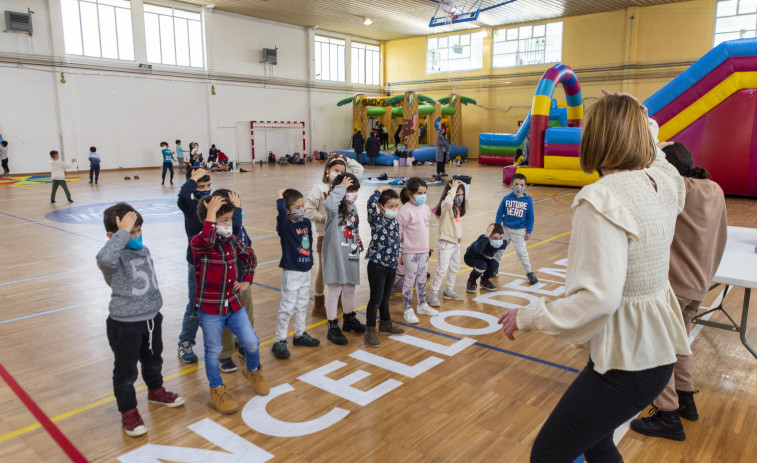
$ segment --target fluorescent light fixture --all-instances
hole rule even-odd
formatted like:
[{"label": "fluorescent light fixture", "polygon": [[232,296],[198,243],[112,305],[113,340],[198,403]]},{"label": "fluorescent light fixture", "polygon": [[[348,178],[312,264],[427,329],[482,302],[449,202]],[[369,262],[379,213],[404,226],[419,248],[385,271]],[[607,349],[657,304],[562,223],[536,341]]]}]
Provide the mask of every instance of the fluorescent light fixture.
[{"label": "fluorescent light fixture", "polygon": [[372,19],[368,17],[364,17],[363,20],[363,24],[367,26],[373,24],[373,20]]}]

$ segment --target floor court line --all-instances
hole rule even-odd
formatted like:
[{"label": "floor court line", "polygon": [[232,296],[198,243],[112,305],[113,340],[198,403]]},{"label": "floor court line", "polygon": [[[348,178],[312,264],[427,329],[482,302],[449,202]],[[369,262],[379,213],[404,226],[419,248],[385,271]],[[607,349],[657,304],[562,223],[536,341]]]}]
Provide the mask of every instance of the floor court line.
[{"label": "floor court line", "polygon": [[85,235],[64,229],[52,226],[45,223],[40,222],[36,222],[22,217],[17,216],[0,211],[0,215],[1,214],[31,223],[35,223],[39,225],[47,228],[54,229],[60,231],[80,237],[96,241],[101,243],[105,241],[101,239],[95,238],[91,236]]}]

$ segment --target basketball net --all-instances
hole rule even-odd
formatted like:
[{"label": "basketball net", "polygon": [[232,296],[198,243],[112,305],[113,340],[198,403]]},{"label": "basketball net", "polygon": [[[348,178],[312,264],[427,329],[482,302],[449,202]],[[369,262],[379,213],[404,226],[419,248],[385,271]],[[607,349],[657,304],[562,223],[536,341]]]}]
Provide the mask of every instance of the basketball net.
[{"label": "basketball net", "polygon": [[447,17],[445,21],[445,26],[450,26],[455,19],[457,19],[459,13],[464,10],[459,8],[457,4],[450,0],[442,0],[440,4],[442,9],[446,13]]}]

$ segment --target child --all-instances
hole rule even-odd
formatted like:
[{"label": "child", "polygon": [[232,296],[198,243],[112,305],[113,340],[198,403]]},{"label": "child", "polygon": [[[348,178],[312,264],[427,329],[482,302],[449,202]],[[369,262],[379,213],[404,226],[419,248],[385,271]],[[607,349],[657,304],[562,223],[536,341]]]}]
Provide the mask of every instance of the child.
[{"label": "child", "polygon": [[[232,219],[235,208],[223,195],[214,194],[198,201],[198,215],[203,224],[203,231],[190,239],[195,264],[197,283],[196,305],[198,310],[199,324],[203,332],[205,348],[205,368],[210,387],[209,406],[223,414],[233,413],[238,409],[238,405],[224,384],[219,372],[219,355],[222,350],[221,338],[223,327],[227,327],[240,341],[245,353],[246,364],[242,369],[244,376],[249,380],[258,395],[268,395],[270,388],[263,375],[260,363],[259,340],[240,301],[239,293],[247,289],[252,282],[257,260],[251,248],[245,245],[243,241],[233,234]],[[238,262],[242,262],[243,267],[238,268]]]},{"label": "child", "polygon": [[[525,242],[530,239],[534,224],[534,211],[532,198],[525,193],[526,187],[526,176],[517,172],[512,177],[511,183],[513,192],[503,198],[497,212],[495,222],[502,225],[504,230],[504,238],[514,244],[517,255],[523,266],[530,284],[536,284],[538,280],[532,270]],[[495,256],[498,265],[504,254],[504,249]]]},{"label": "child", "polygon": [[281,240],[282,257],[278,266],[282,268],[281,281],[281,299],[275,336],[276,340],[271,349],[274,356],[284,359],[289,358],[290,354],[286,346],[287,329],[293,313],[295,318],[295,334],[293,338],[293,345],[316,347],[321,342],[305,332],[307,311],[311,284],[311,269],[313,265],[311,222],[305,215],[303,194],[293,189],[284,189],[279,191],[277,202],[277,231]]},{"label": "child", "polygon": [[370,289],[370,298],[367,305],[366,316],[365,342],[368,347],[380,347],[380,342],[376,332],[376,314],[380,308],[380,316],[379,333],[394,334],[404,334],[404,330],[392,325],[389,309],[389,299],[391,295],[396,273],[397,266],[402,253],[402,246],[399,233],[399,225],[396,218],[400,203],[399,196],[390,186],[386,185],[378,188],[369,199],[367,207],[369,223],[371,227],[371,242],[365,257],[368,261],[367,271]]},{"label": "child", "polygon": [[93,172],[94,174],[94,183],[97,184],[99,179],[100,168],[100,164],[101,160],[99,156],[96,151],[96,147],[92,146],[90,149],[90,153],[88,159],[90,162],[89,183],[92,184],[93,182]]},{"label": "child", "polygon": [[400,227],[400,236],[402,243],[405,280],[403,288],[404,318],[409,323],[420,323],[413,309],[412,304],[413,287],[416,287],[418,302],[417,313],[432,316],[437,316],[439,312],[429,306],[426,301],[426,289],[427,269],[429,258],[429,243],[430,209],[425,204],[427,197],[426,193],[427,187],[425,181],[417,177],[410,177],[399,195],[403,203],[396,217]]},{"label": "child", "polygon": [[168,143],[164,141],[160,143],[161,148],[161,152],[163,157],[162,180],[161,185],[164,185],[167,170],[170,170],[170,184],[173,185],[174,170],[173,169],[173,159],[174,161],[173,153],[168,147]]},{"label": "child", "polygon": [[175,139],[176,149],[176,157],[178,162],[179,172],[183,174],[184,172],[185,174],[184,167],[184,159],[183,148],[181,145],[181,140],[177,139],[176,141]]},{"label": "child", "polygon": [[439,202],[433,212],[439,220],[438,243],[438,265],[432,283],[432,287],[428,299],[428,304],[433,307],[440,307],[438,292],[449,268],[446,287],[442,295],[444,299],[463,300],[463,296],[453,291],[457,275],[460,269],[460,244],[462,236],[462,224],[461,220],[465,213],[465,188],[459,180],[454,180],[447,182]]},{"label": "child", "polygon": [[159,311],[162,305],[162,298],[158,287],[153,264],[149,250],[142,245],[142,216],[127,203],[119,203],[104,210],[104,223],[108,240],[96,257],[98,266],[112,291],[106,323],[108,341],[114,354],[113,387],[118,409],[122,416],[122,426],[125,434],[132,437],[145,434],[147,429],[137,409],[137,402],[134,384],[137,378],[137,362],[141,363],[142,376],[148,388],[148,402],[175,408],[184,404],[184,399],[177,394],[164,390],[162,372],[162,316]]},{"label": "child", "polygon": [[446,162],[448,158],[449,148],[449,139],[447,138],[445,130],[440,130],[437,137],[436,143],[437,147],[436,152],[436,163],[437,167],[436,172],[436,177],[440,178],[447,175],[445,171]]},{"label": "child", "polygon": [[0,160],[2,164],[3,172],[3,177],[9,177],[8,156],[8,142],[4,140],[0,143]]},{"label": "child", "polygon": [[337,318],[337,306],[340,294],[342,295],[342,305],[344,316],[342,329],[348,332],[365,333],[365,327],[356,317],[354,311],[354,294],[355,286],[360,284],[360,253],[364,249],[359,234],[359,219],[355,203],[360,185],[358,179],[353,174],[343,173],[334,179],[331,192],[324,202],[324,208],[327,213],[323,243],[323,278],[328,290],[325,301],[325,307],[329,326],[327,339],[338,345],[347,345],[347,339],[339,328]]},{"label": "child", "polygon": [[497,222],[489,225],[486,234],[482,234],[477,240],[468,247],[464,256],[464,262],[472,268],[467,284],[466,292],[475,293],[477,288],[477,281],[480,276],[482,288],[491,291],[496,291],[496,286],[489,280],[498,273],[499,263],[495,258],[495,254],[499,251],[505,249],[507,243],[504,239],[505,233],[503,226]]},{"label": "child", "polygon": [[76,161],[74,157],[69,164],[64,162],[66,161],[59,160],[59,153],[55,150],[50,151],[51,163],[51,178],[52,182],[51,203],[55,203],[55,198],[58,187],[62,187],[69,203],[73,203],[71,196],[66,184],[66,170],[71,168]]},{"label": "child", "polygon": [[305,214],[315,226],[316,237],[316,250],[319,255],[317,272],[314,291],[314,314],[325,315],[324,294],[322,256],[321,256],[325,226],[326,215],[323,203],[327,196],[333,181],[337,176],[348,171],[358,178],[362,175],[364,168],[357,162],[347,157],[331,157],[325,162],[322,181],[313,186],[305,201]]}]

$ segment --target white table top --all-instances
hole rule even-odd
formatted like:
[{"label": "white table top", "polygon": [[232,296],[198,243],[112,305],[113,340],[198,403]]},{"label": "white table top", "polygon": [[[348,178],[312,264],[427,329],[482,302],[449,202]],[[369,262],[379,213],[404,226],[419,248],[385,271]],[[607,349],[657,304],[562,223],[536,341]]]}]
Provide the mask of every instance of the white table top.
[{"label": "white table top", "polygon": [[757,229],[729,226],[727,230],[727,241],[723,257],[719,267],[712,282],[748,288],[757,289],[757,253],[755,249],[757,245]]}]

